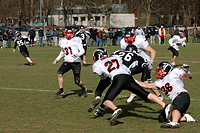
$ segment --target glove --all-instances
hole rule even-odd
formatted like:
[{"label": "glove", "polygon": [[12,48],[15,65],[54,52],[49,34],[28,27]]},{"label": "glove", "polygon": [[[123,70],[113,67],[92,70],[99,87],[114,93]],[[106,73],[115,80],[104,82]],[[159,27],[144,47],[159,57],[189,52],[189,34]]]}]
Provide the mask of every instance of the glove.
[{"label": "glove", "polygon": [[79,57],[77,56],[79,55],[75,54],[71,56],[73,57],[71,58],[77,59]]},{"label": "glove", "polygon": [[58,61],[56,59],[55,61],[54,59],[53,64],[56,65]]},{"label": "glove", "polygon": [[153,66],[153,61],[152,60],[148,62],[148,68],[151,70]]},{"label": "glove", "polygon": [[13,54],[15,51],[15,49],[13,49]]},{"label": "glove", "polygon": [[188,73],[189,69],[189,65],[185,64],[183,64],[182,67],[185,72]]}]

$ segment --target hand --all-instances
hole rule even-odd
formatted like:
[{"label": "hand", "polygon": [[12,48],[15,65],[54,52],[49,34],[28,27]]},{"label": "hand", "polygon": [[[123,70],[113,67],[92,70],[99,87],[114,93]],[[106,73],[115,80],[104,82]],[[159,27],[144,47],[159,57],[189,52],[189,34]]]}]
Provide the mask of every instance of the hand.
[{"label": "hand", "polygon": [[148,68],[151,70],[153,67],[153,61],[152,60],[147,63],[148,64]]},{"label": "hand", "polygon": [[77,59],[79,57],[77,56],[79,55],[75,54],[71,56],[73,57],[71,58]]},{"label": "hand", "polygon": [[189,69],[189,65],[185,64],[183,64],[182,67],[185,72],[188,73]]},{"label": "hand", "polygon": [[13,54],[15,51],[15,49],[13,49]]},{"label": "hand", "polygon": [[53,64],[56,65],[58,61],[56,59],[55,61],[54,59]]}]

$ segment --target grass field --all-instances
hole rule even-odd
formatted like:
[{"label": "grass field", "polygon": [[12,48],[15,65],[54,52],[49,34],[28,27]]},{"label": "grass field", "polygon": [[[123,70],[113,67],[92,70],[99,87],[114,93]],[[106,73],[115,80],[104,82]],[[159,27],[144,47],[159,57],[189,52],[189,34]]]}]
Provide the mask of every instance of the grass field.
[{"label": "grass field", "polygon": [[[161,111],[161,107],[152,102],[144,101],[140,98],[135,98],[132,103],[125,103],[130,93],[130,92],[124,90],[114,101],[115,105],[123,109],[123,113],[119,117],[115,125],[111,126],[109,124],[109,120],[113,112],[109,109],[105,108],[103,117],[94,117],[93,115],[94,111],[89,114],[87,110],[89,105],[94,99],[94,93],[97,85],[100,80],[98,76],[92,73],[92,66],[93,62],[92,58],[92,54],[96,47],[88,47],[87,56],[87,60],[88,66],[82,67],[81,78],[88,90],[88,95],[85,99],[80,97],[81,92],[80,88],[75,85],[73,79],[73,75],[71,71],[64,75],[64,84],[65,96],[57,98],[53,97],[53,94],[58,91],[57,75],[57,71],[64,59],[61,59],[55,67],[52,63],[59,53],[61,48],[57,47],[43,47],[36,46],[32,47],[28,47],[31,59],[35,64],[32,66],[27,65],[25,58],[17,50],[14,54],[11,49],[0,49],[0,108],[0,132],[46,132],[50,133],[61,132],[99,132],[108,133],[113,132],[117,133],[124,132],[158,132],[167,133],[171,132],[192,133],[199,132],[200,123],[187,123],[182,122],[179,129],[161,129],[160,127],[161,123],[158,122],[157,117]],[[199,89],[200,69],[200,51],[200,44],[194,43],[195,44],[190,43],[185,48],[181,47],[180,48],[179,56],[176,63],[179,67],[184,63],[189,64],[193,76],[193,80],[184,80],[185,86],[189,93],[191,98],[191,103],[188,112],[198,119],[200,119],[200,93]],[[154,82],[156,79],[154,74],[156,66],[162,61],[170,61],[172,54],[171,52],[167,50],[168,44],[163,45],[151,45],[157,52],[156,58],[153,67],[152,78]],[[104,48],[106,48],[109,54],[121,48],[118,46],[109,46]],[[170,104],[170,100],[165,96],[165,102]],[[140,81],[140,74],[133,76]]]}]

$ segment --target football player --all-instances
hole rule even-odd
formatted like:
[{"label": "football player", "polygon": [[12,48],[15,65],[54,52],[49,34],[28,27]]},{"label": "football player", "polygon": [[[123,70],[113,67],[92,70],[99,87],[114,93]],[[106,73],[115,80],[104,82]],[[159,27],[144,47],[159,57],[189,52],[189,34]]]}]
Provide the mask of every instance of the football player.
[{"label": "football player", "polygon": [[175,35],[170,39],[169,40],[170,47],[168,49],[169,51],[170,49],[173,54],[172,58],[170,63],[171,63],[173,67],[175,66],[175,62],[177,57],[178,57],[179,53],[178,54],[179,48],[179,47],[181,44],[184,48],[186,46],[185,39],[186,41],[185,33],[181,33],[180,31],[179,35]]},{"label": "football player", "polygon": [[59,45],[61,48],[60,54],[58,56],[53,62],[54,65],[56,65],[59,60],[64,56],[64,61],[62,65],[60,67],[57,72],[58,76],[58,81],[60,89],[59,90],[56,94],[54,94],[55,97],[62,96],[64,95],[63,84],[63,74],[67,72],[71,69],[73,70],[75,84],[82,88],[82,93],[81,97],[86,97],[87,89],[83,84],[84,83],[80,80],[81,62],[79,57],[83,55],[85,51],[84,50],[82,46],[82,42],[80,38],[78,37],[74,37],[74,32],[71,28],[67,28],[64,34],[66,38],[64,38],[59,41]]},{"label": "football player", "polygon": [[[161,106],[166,109],[168,106],[155,95],[148,92],[143,89],[140,85],[136,83],[135,79],[131,76],[130,71],[123,63],[123,62],[122,58],[117,55],[113,55],[109,57],[108,56],[106,49],[102,48],[99,48],[95,50],[93,54],[93,58],[95,62],[93,65],[92,70],[93,68],[93,73],[98,75],[101,79],[100,83],[102,80],[106,80],[109,78],[112,82],[112,83],[107,92],[104,98],[101,106],[105,106],[113,110],[114,111],[110,120],[111,125],[115,124],[117,117],[122,113],[122,109],[115,106],[113,102],[112,102],[120,93],[123,89],[129,90],[130,91],[136,94],[145,100],[150,100],[154,102],[155,102]],[[144,84],[145,87],[149,87],[154,83],[146,84],[141,82],[140,84]]]},{"label": "football player", "polygon": [[80,28],[81,29],[77,32],[76,32],[75,36],[80,37],[82,41],[83,49],[84,47],[85,52],[81,57],[81,58],[83,61],[83,66],[86,66],[86,58],[87,46],[86,39],[89,38],[91,37],[89,36],[91,36],[89,31],[86,31],[83,25],[81,25]]},{"label": "football player", "polygon": [[155,75],[159,79],[154,82],[155,86],[161,90],[172,102],[172,105],[170,111],[172,112],[168,113],[172,115],[170,115],[165,117],[164,112],[161,113],[158,118],[159,120],[159,122],[164,122],[168,120],[169,120],[168,123],[164,124],[161,125],[161,128],[179,128],[179,121],[195,122],[199,121],[198,120],[194,118],[189,114],[188,113],[184,114],[188,109],[190,104],[190,97],[186,89],[184,89],[184,86],[183,79],[192,79],[192,75],[190,71],[189,70],[189,65],[185,64],[182,65],[183,69],[179,68],[177,68],[173,69],[173,66],[168,62],[164,62],[161,62],[156,69]]},{"label": "football player", "polygon": [[[132,44],[136,46],[138,50],[137,52],[144,58],[145,62],[147,62],[150,72],[151,72],[152,66],[153,68],[153,63],[156,55],[156,51],[150,47],[148,42],[145,38],[144,36],[140,35],[135,37],[131,29],[127,29],[125,32],[124,37],[120,42],[121,48],[123,50],[125,50],[128,45]],[[132,101],[137,95],[136,95],[132,93],[131,93],[130,97],[127,100],[128,103]],[[163,100],[163,96],[158,92],[153,92],[162,100]],[[147,53],[150,52],[151,54],[151,56]]]},{"label": "football player", "polygon": [[17,37],[14,41],[15,43],[14,47],[13,52],[14,53],[17,46],[18,46],[18,49],[20,52],[26,59],[31,66],[33,65],[33,63],[29,56],[29,54],[26,44],[28,44],[29,43],[27,39],[25,39],[22,37],[20,32],[18,32],[16,36]]}]

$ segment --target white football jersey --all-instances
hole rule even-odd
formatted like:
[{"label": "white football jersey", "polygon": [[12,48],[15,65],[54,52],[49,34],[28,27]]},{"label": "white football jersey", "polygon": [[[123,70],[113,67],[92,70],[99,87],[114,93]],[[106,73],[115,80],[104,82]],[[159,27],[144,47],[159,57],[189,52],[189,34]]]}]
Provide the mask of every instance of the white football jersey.
[{"label": "white football jersey", "polygon": [[93,64],[93,68],[92,66],[93,72],[94,74],[98,74],[101,79],[103,80],[107,78],[108,76],[112,81],[113,79],[113,77],[119,74],[125,74],[130,75],[131,72],[130,71],[126,66],[121,63],[123,62],[122,59],[117,55],[112,55],[114,56],[106,57],[102,58],[97,61]]},{"label": "white football jersey", "polygon": [[182,45],[182,46],[187,44],[185,43],[186,37],[182,38],[181,39],[179,35],[174,35],[170,40],[169,38],[169,42],[170,46],[171,46],[177,50],[178,52],[179,50],[179,46]]},{"label": "white football jersey", "polygon": [[178,95],[182,92],[186,92],[188,91],[184,89],[184,86],[183,79],[181,79],[178,77],[184,73],[186,72],[182,69],[180,68],[176,68],[174,69],[162,79],[159,79],[154,82],[155,85],[160,88],[163,93],[173,102],[173,101],[177,96]]},{"label": "white football jersey", "polygon": [[[79,57],[84,54],[85,51],[82,46],[82,41],[81,39],[77,37],[73,37],[73,38],[69,40],[65,38],[61,39],[59,42],[59,46],[61,47],[61,51],[60,55],[63,54],[65,55],[64,60],[67,62],[81,62],[80,58]],[[56,60],[59,60],[59,57],[57,57],[58,59]],[[74,56],[75,54],[75,58]]]}]

